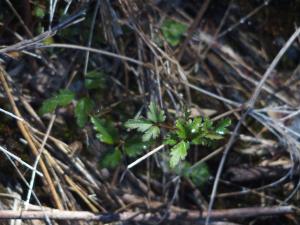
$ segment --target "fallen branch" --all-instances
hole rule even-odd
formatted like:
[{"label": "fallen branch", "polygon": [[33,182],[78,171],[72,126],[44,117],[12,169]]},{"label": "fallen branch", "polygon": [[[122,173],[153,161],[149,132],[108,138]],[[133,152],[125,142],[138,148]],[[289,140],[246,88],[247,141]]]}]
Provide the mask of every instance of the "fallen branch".
[{"label": "fallen branch", "polygon": [[[0,220],[15,219],[22,219],[26,220],[37,219],[44,219],[46,215],[49,219],[58,220],[73,220],[98,221],[102,222],[107,223],[118,221],[144,221],[157,220],[160,218],[160,214],[158,212],[146,213],[132,212],[132,211],[120,213],[118,214],[114,213],[96,214],[86,211],[68,211],[60,210],[52,209],[54,210],[34,211],[26,211],[4,210],[0,211]],[[210,218],[215,219],[230,219],[243,218],[256,217],[277,215],[288,214],[297,214],[299,213],[296,209],[291,206],[277,206],[275,207],[263,207],[241,208],[221,210],[213,210],[210,214]],[[203,218],[206,218],[208,214],[207,211],[202,212],[194,210],[173,210],[167,215],[166,220],[174,220],[178,219],[191,220],[195,220]]]}]

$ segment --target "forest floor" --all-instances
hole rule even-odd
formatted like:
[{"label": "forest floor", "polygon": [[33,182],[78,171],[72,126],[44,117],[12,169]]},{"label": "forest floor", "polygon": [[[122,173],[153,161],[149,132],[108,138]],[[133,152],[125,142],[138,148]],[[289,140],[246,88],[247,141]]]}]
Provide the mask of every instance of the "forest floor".
[{"label": "forest floor", "polygon": [[6,0],[0,2],[0,186],[0,224],[197,224],[234,225],[300,224],[300,141],[300,74],[299,1],[261,0],[252,1],[168,0],[121,0],[117,1],[101,0],[74,1]]}]

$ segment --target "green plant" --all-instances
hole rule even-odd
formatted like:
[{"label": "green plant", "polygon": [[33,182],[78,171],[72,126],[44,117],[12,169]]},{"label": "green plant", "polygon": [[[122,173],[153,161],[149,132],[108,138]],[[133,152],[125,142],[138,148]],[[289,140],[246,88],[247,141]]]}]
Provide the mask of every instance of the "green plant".
[{"label": "green plant", "polygon": [[135,129],[139,132],[143,133],[142,139],[144,142],[148,141],[152,139],[156,139],[159,136],[160,132],[159,124],[165,121],[166,117],[163,111],[157,108],[157,107],[152,101],[149,106],[149,109],[147,113],[147,118],[140,117],[135,119],[131,119],[129,120],[125,123],[125,127],[129,129]]},{"label": "green plant", "polygon": [[166,129],[166,135],[164,139],[164,144],[171,146],[169,163],[171,168],[174,168],[178,163],[186,158],[189,149],[191,145],[196,145],[209,146],[218,140],[222,139],[227,132],[227,128],[231,123],[231,119],[225,119],[221,121],[215,126],[211,120],[207,118],[202,119],[201,117],[191,118],[190,117],[189,113],[185,113],[184,117],[176,119],[175,127],[171,127],[163,123],[166,118],[164,112],[157,107],[153,102],[151,102],[147,113],[147,118],[141,117],[129,120],[125,123],[125,127],[132,130],[134,129],[143,134],[143,141],[154,140],[158,138],[161,132],[161,129]]},{"label": "green plant", "polygon": [[[95,103],[89,97],[85,97],[78,100],[74,112],[77,124],[81,129],[90,120],[96,133],[96,137],[103,143],[109,146],[109,150],[101,161],[101,165],[105,167],[112,168],[118,165],[122,158],[122,152],[129,157],[136,157],[142,154],[147,149],[156,143],[163,142],[164,146],[170,146],[169,161],[170,168],[175,168],[178,164],[186,158],[191,145],[196,145],[209,146],[221,139],[228,132],[227,128],[231,123],[230,119],[224,119],[220,121],[215,126],[210,119],[198,117],[191,118],[189,113],[185,113],[182,117],[175,119],[174,127],[166,123],[166,114],[153,102],[151,102],[146,113],[146,117],[140,116],[136,118],[127,120],[124,124],[125,129],[138,131],[133,136],[128,133],[121,132],[115,127],[115,123],[109,119],[100,118],[92,114]],[[49,99],[44,102],[41,108],[41,113],[53,112],[57,107],[68,105],[75,97],[74,93],[68,90],[60,90],[58,94]],[[99,82],[99,74],[92,72],[90,77],[96,77]],[[86,86],[92,89],[97,86],[88,85]],[[163,132],[163,137],[160,136]]]},{"label": "green plant", "polygon": [[41,108],[40,107],[40,112],[41,114],[50,113],[54,112],[56,108],[60,106],[61,107],[67,106],[75,97],[74,93],[72,91],[65,89],[63,89],[59,91],[59,93],[52,97],[44,101]]},{"label": "green plant", "polygon": [[188,27],[186,25],[176,21],[168,19],[166,19],[163,23],[161,27],[162,33],[164,37],[165,40],[173,47],[179,44],[183,35],[187,30]]}]

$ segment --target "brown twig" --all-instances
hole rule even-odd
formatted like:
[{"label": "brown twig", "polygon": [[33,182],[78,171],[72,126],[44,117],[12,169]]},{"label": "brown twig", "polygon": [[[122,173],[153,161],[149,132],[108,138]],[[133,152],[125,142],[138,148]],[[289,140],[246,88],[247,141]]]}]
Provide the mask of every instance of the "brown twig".
[{"label": "brown twig", "polygon": [[[156,220],[160,218],[160,214],[155,212],[149,213],[143,213],[130,211],[117,214],[116,213],[96,214],[86,211],[75,211],[53,210],[45,210],[43,211],[26,211],[4,210],[0,211],[0,220],[15,219],[22,219],[26,220],[39,219],[44,219],[45,215],[54,220],[73,220],[98,221],[102,222],[107,223],[118,221],[145,221]],[[299,213],[294,207],[290,206],[277,206],[275,207],[260,207],[242,208],[238,208],[222,210],[215,210],[210,213],[210,217],[214,219],[227,219],[246,218],[266,216],[289,214],[297,214]],[[169,212],[166,217],[167,220],[175,220],[182,219],[191,221],[207,217],[208,213],[207,211],[201,212],[197,210],[188,210],[174,211],[174,210]]]}]

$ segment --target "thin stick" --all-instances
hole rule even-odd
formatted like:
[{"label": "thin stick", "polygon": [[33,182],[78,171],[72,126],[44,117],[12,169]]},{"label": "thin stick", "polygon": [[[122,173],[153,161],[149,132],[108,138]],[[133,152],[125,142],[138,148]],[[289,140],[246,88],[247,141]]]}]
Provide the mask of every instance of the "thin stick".
[{"label": "thin stick", "polygon": [[36,157],[34,164],[34,165],[31,177],[30,184],[28,191],[24,209],[27,210],[30,202],[31,196],[33,189],[36,175],[37,171],[37,167],[40,161],[42,155],[45,149],[44,147],[45,147],[47,141],[54,123],[54,122],[56,118],[55,114],[53,115],[52,116],[48,126],[46,133],[44,137],[41,145],[38,151],[39,153]]},{"label": "thin stick", "polygon": [[[92,42],[94,31],[95,23],[99,9],[100,5],[100,0],[97,0],[97,1],[94,12],[91,25],[88,41],[87,47],[90,47]],[[84,71],[84,75],[86,75],[88,69],[89,57],[90,53],[91,52],[87,51],[85,57]]]},{"label": "thin stick", "polygon": [[[99,221],[105,223],[109,223],[119,221],[149,221],[152,219],[160,219],[160,214],[154,212],[150,213],[142,213],[130,211],[119,213],[114,213],[96,214],[86,211],[66,211],[62,210],[26,211],[4,210],[0,210],[0,220],[17,219],[31,220],[36,219],[44,219],[45,215],[54,220],[68,220]],[[276,206],[272,207],[260,207],[238,208],[229,209],[221,210],[215,210],[211,213],[211,217],[215,219],[231,219],[246,218],[277,215],[292,214],[299,214],[298,210],[291,206]],[[207,211],[189,210],[181,209],[176,210],[171,210],[167,215],[165,219],[168,220],[176,220],[180,219],[189,220],[198,220],[207,217],[208,213]]]},{"label": "thin stick", "polygon": [[213,93],[203,89],[199,87],[194,85],[187,82],[181,82],[191,88],[204,94],[219,100],[225,103],[238,107],[240,107],[242,104],[239,103],[234,101],[217,95]]},{"label": "thin stick", "polygon": [[147,158],[153,154],[157,152],[164,147],[166,146],[163,144],[159,146],[146,154],[138,159],[132,163],[128,165],[127,169],[129,169],[135,166],[139,163]]},{"label": "thin stick", "polygon": [[16,115],[1,108],[0,107],[0,112],[1,112],[12,117],[13,118],[18,120],[22,122],[24,121],[24,119],[18,116],[16,116]]},{"label": "thin stick", "polygon": [[87,51],[104,55],[112,57],[121,59],[135,64],[143,66],[148,66],[145,63],[135,59],[125,56],[99,49],[92,48],[84,46],[69,44],[60,43],[56,43],[54,44],[39,46],[37,47],[40,48],[64,48],[75,49],[80,50]]}]

